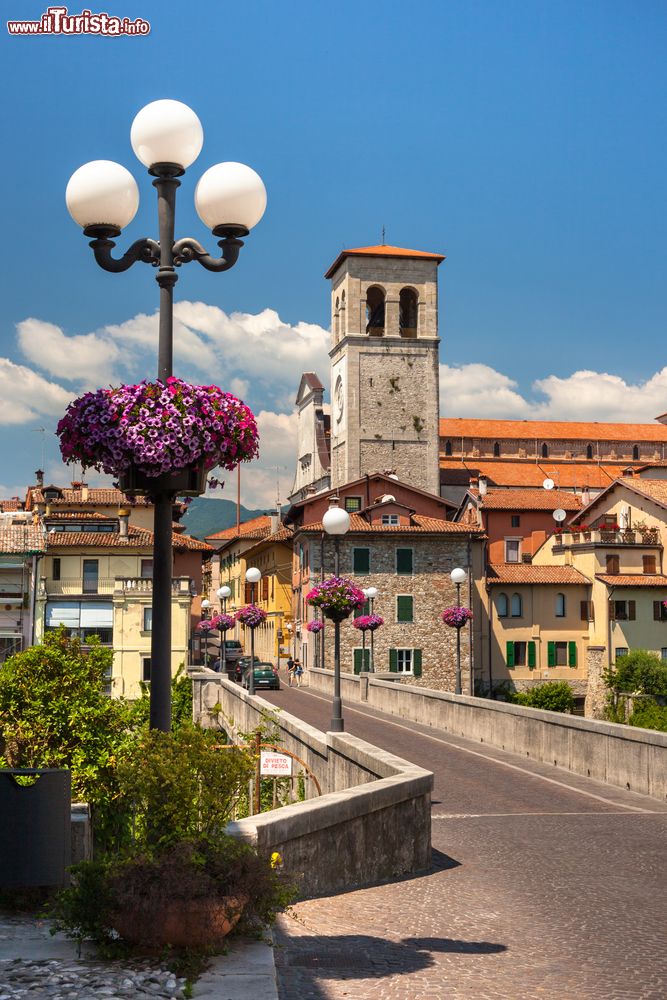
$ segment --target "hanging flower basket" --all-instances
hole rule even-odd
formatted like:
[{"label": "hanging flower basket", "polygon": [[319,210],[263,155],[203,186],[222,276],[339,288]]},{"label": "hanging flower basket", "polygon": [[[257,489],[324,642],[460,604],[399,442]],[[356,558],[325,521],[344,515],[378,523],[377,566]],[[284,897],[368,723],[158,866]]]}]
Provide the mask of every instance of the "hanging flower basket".
[{"label": "hanging flower basket", "polygon": [[348,579],[334,576],[313,588],[306,596],[306,602],[312,606],[320,608],[324,616],[336,622],[340,622],[347,618],[356,610],[360,610],[366,602],[366,598],[362,590]]},{"label": "hanging flower basket", "polygon": [[372,632],[376,630],[384,624],[384,619],[379,615],[373,614],[371,615],[359,616],[353,620],[353,626],[363,632],[370,631]]},{"label": "hanging flower basket", "polygon": [[145,382],[87,393],[72,402],[57,427],[62,458],[66,462],[78,462],[84,468],[93,468],[121,478],[121,488],[131,493],[154,493],[163,488],[190,495],[204,492],[206,472],[218,466],[232,471],[239,462],[252,460],[258,454],[258,434],[255,419],[250,409],[234,396],[214,386],[191,385],[175,377],[165,381]]},{"label": "hanging flower basket", "polygon": [[319,620],[314,620],[307,622],[305,628],[310,633],[316,634],[320,633],[324,629],[324,625],[323,621]]},{"label": "hanging flower basket", "polygon": [[458,629],[462,628],[472,619],[473,615],[471,610],[467,608],[458,606],[452,606],[444,610],[441,615],[442,621],[450,627]]},{"label": "hanging flower basket", "polygon": [[216,630],[214,619],[203,619],[198,623],[197,627],[197,631],[207,634],[211,632]]},{"label": "hanging flower basket", "polygon": [[248,628],[254,629],[266,620],[267,616],[267,612],[253,604],[250,604],[238,610],[235,615],[235,620]]},{"label": "hanging flower basket", "polygon": [[234,617],[226,614],[220,614],[218,615],[214,615],[211,620],[215,623],[214,627],[221,632],[225,632],[235,627],[236,622]]}]

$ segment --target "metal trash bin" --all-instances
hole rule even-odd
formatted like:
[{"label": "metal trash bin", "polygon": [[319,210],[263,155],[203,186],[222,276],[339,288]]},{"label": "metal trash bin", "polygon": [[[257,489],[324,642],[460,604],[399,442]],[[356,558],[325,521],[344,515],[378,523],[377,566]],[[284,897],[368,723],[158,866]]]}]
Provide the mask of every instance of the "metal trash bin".
[{"label": "metal trash bin", "polygon": [[[44,886],[63,886],[68,882],[67,868],[71,862],[71,775],[68,769],[0,769],[0,888],[24,888]],[[16,778],[21,776],[36,777],[35,783],[24,786],[16,782]]]}]

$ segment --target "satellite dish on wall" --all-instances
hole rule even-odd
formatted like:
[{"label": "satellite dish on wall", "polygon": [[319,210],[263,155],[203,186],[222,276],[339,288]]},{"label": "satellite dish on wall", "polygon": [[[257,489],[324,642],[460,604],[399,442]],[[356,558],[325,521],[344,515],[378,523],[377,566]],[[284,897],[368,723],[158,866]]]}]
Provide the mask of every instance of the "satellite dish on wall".
[{"label": "satellite dish on wall", "polygon": [[546,490],[550,490],[554,489],[555,485],[554,480],[548,478],[543,481],[543,488]]},{"label": "satellite dish on wall", "polygon": [[553,518],[559,523],[565,520],[566,516],[566,511],[558,507],[553,513]]}]

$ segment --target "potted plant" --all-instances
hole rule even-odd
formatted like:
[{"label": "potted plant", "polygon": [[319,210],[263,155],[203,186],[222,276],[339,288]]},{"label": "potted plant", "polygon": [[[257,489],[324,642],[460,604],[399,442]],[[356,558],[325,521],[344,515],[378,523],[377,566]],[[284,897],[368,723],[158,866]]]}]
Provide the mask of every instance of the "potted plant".
[{"label": "potted plant", "polygon": [[218,466],[231,470],[240,462],[254,458],[258,452],[258,435],[255,419],[249,408],[234,396],[214,386],[192,385],[174,377],[166,379],[89,392],[71,402],[57,428],[63,460],[108,473],[119,478],[121,489],[130,494],[145,494],[169,488],[175,493],[195,495],[204,492],[207,472]]},{"label": "potted plant", "polygon": [[363,632],[370,631],[372,632],[376,630],[384,624],[384,620],[381,615],[373,614],[371,615],[359,616],[353,620],[353,626]]},{"label": "potted plant", "polygon": [[620,530],[618,523],[605,523],[603,522],[598,525],[601,535],[601,541],[606,542],[611,542],[616,541],[617,532]]},{"label": "potted plant", "polygon": [[641,534],[642,542],[646,544],[657,544],[659,537],[659,528],[650,526],[645,521],[640,521],[635,523],[635,530]]},{"label": "potted plant", "polygon": [[306,623],[306,630],[310,633],[317,635],[323,630],[324,626],[324,622],[322,620],[316,619],[310,621]]},{"label": "potted plant", "polygon": [[266,620],[267,616],[267,612],[253,604],[250,604],[238,610],[235,615],[235,620],[244,626],[249,628],[254,629]]},{"label": "potted plant", "polygon": [[58,895],[53,912],[57,927],[76,938],[90,937],[105,947],[119,937],[128,944],[154,948],[174,947],[208,951],[219,949],[224,938],[240,920],[249,928],[270,922],[277,911],[287,904],[292,894],[271,858],[226,834],[225,828],[255,766],[251,752],[238,748],[222,753],[218,746],[220,734],[189,727],[170,734],[152,730],[146,732],[118,767],[117,830],[113,850],[94,861],[74,866],[72,886]]}]

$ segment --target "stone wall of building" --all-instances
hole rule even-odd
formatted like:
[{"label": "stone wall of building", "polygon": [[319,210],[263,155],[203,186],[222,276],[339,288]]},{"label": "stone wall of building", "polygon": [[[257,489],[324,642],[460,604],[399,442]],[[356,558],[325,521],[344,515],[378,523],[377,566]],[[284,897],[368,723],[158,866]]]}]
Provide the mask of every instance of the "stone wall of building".
[{"label": "stone wall of building", "polygon": [[[468,559],[467,539],[463,537],[404,535],[389,533],[383,536],[362,536],[341,540],[340,574],[349,577],[362,589],[375,585],[379,591],[373,610],[384,618],[385,624],[374,633],[374,659],[376,672],[389,672],[389,649],[422,649],[422,676],[405,675],[409,683],[439,690],[454,691],[456,667],[456,630],[445,626],[439,617],[443,609],[456,603],[456,587],[451,583],[450,572],[456,567],[466,568]],[[350,672],[354,671],[354,648],[362,648],[362,637],[349,620],[341,624],[341,670]],[[356,576],[352,574],[353,558],[352,549],[371,547],[371,570],[368,575]],[[399,575],[395,572],[397,547],[413,549],[413,575]],[[414,622],[397,622],[397,598],[400,594],[413,596]],[[467,680],[470,667],[468,627],[461,631],[461,656],[463,689],[467,691]],[[326,624],[325,649],[325,667],[333,669],[333,623]],[[332,544],[328,543],[325,558],[325,576],[333,572]],[[468,607],[467,588],[465,584],[461,596],[461,603]],[[371,641],[367,632],[367,649]]]},{"label": "stone wall of building", "polygon": [[587,650],[588,683],[586,692],[585,713],[586,718],[604,719],[607,696],[607,689],[603,679],[603,674],[607,667],[607,649],[602,646],[590,646]]}]

